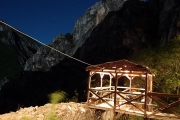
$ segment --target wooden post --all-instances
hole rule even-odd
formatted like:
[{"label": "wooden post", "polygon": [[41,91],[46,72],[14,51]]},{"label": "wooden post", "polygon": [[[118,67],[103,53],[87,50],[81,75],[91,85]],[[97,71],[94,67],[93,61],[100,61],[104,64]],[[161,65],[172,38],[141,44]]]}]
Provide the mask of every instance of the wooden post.
[{"label": "wooden post", "polygon": [[109,75],[110,79],[110,84],[109,85],[111,91],[112,81],[112,77],[113,76]]},{"label": "wooden post", "polygon": [[90,71],[89,73],[88,82],[88,86],[87,99],[87,103],[89,103],[90,92],[89,88],[90,90],[91,78],[92,73]]},{"label": "wooden post", "polygon": [[[150,93],[148,92],[152,92],[152,78],[153,76],[149,74],[148,75],[148,80],[147,78],[148,82],[149,85],[148,86],[148,91],[146,92]],[[152,102],[152,98],[148,97],[148,104],[151,104]],[[151,108],[150,107],[150,109],[151,109]]]},{"label": "wooden post", "polygon": [[113,107],[114,116],[113,120],[116,120],[116,94],[117,90],[118,78],[117,74],[116,72],[115,79],[115,84],[114,97],[114,109]]},{"label": "wooden post", "polygon": [[153,88],[152,82],[152,78],[153,76],[149,74],[148,75],[148,80],[150,85],[149,90],[149,92],[152,92],[152,86]]},{"label": "wooden post", "polygon": [[133,91],[131,90],[132,86],[132,77],[130,77],[130,88],[129,92]]},{"label": "wooden post", "polygon": [[148,84],[148,76],[147,75],[149,74],[146,73],[145,86],[145,97],[144,110],[144,120],[147,120],[147,93],[148,87],[147,82]]},{"label": "wooden post", "polygon": [[103,81],[102,81],[104,74],[102,73],[100,73],[101,82],[101,86],[100,86],[102,89],[102,85]]}]

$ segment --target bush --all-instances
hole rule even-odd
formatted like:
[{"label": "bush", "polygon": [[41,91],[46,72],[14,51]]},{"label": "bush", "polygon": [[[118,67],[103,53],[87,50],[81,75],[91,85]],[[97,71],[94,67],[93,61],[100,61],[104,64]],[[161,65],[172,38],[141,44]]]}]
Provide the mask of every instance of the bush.
[{"label": "bush", "polygon": [[180,53],[180,37],[172,40],[163,47],[156,49],[145,49],[141,51],[138,55],[134,56],[133,55],[132,61],[134,61],[136,63],[150,67],[156,74],[156,75],[153,80],[153,87],[155,92],[159,92],[171,94],[179,94],[180,90]]},{"label": "bush", "polygon": [[57,91],[53,93],[52,93],[48,96],[50,101],[52,104],[56,104],[60,102],[66,101],[67,99],[67,93],[63,91]]},{"label": "bush", "polygon": [[65,35],[65,39],[70,43],[72,44],[73,42],[73,35],[70,33],[66,33]]},{"label": "bush", "polygon": [[55,112],[52,112],[50,113],[45,116],[45,120],[59,120],[59,117],[58,119]]}]

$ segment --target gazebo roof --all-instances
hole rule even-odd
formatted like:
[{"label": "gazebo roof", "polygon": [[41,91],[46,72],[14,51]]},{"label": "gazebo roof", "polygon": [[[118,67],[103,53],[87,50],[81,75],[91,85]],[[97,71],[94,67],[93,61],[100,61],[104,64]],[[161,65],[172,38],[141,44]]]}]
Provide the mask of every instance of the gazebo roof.
[{"label": "gazebo roof", "polygon": [[134,63],[124,59],[116,61],[115,61],[103,63],[102,64],[92,65],[87,67],[86,70],[90,71],[101,72],[115,72],[113,73],[123,72],[138,73],[145,73],[154,74],[153,71],[152,73],[148,67],[137,64]]}]

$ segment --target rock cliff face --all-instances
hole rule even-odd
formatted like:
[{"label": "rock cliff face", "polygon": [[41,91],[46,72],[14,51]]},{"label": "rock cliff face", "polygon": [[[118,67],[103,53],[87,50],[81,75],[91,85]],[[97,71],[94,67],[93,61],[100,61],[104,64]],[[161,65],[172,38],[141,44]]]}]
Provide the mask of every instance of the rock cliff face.
[{"label": "rock cliff face", "polygon": [[124,58],[128,59],[131,56],[138,53],[141,49],[146,48],[157,48],[162,46],[173,38],[179,35],[180,30],[179,26],[180,16],[180,1],[176,0],[170,0],[172,1],[164,0],[150,0],[147,2],[141,2],[137,0],[128,0],[123,6],[120,10],[116,11],[109,12],[108,14],[102,22],[94,28],[90,35],[77,54],[80,59],[92,64],[95,64]]},{"label": "rock cliff face", "polygon": [[[75,53],[77,49],[81,47],[82,45],[90,35],[92,31],[95,27],[97,25],[101,22],[108,13],[108,12],[113,11],[119,10],[123,5],[124,4],[124,0],[104,0],[100,2],[99,2],[87,9],[87,10],[83,16],[81,17],[76,21],[72,35],[73,35],[72,42],[67,42],[69,41],[62,36],[63,35],[58,35],[53,41],[53,42],[49,44],[54,48],[56,48],[61,51],[71,56]],[[25,66],[24,69],[26,71],[49,71],[51,67],[59,63],[64,57],[64,55],[62,55],[59,53],[46,47],[42,47],[42,48],[38,50],[38,51],[32,58],[27,61]]]},{"label": "rock cliff face", "polygon": [[[35,41],[28,37],[14,30],[6,25],[2,22],[0,20],[0,57],[1,55],[0,62],[0,70],[1,68],[0,76],[0,80],[1,80],[7,77],[9,79],[13,79],[17,76],[19,76],[20,75],[16,72],[18,71],[20,72],[24,66],[25,62],[31,57],[32,57],[37,50],[41,45]],[[0,81],[0,82],[4,82],[2,81]]]},{"label": "rock cliff face", "polygon": [[[50,68],[58,63],[59,63],[59,61],[63,60],[65,56],[56,51],[45,46],[44,46],[40,48],[32,58],[28,59],[25,65],[24,70],[27,71],[48,71]],[[71,49],[73,46],[74,45],[63,36],[60,34],[54,38],[53,42],[49,44],[49,46],[54,48],[63,52],[64,53],[73,55],[71,53]]]},{"label": "rock cliff face", "polygon": [[19,33],[14,30],[10,28],[4,24],[0,22],[0,42],[4,43],[6,45],[11,46],[15,46],[18,54],[18,59],[19,63],[23,66],[25,64],[26,60],[33,56],[34,54],[41,45],[35,41],[28,37]]},{"label": "rock cliff face", "polygon": [[[150,2],[151,8],[154,8],[154,2],[157,2],[159,5],[160,12],[159,15],[159,22],[158,33],[160,37],[159,45],[160,44],[162,46],[167,42],[171,40],[174,37],[180,34],[180,28],[179,24],[180,18],[180,1],[176,0],[170,0],[172,1],[166,0],[161,0],[157,1],[152,1]],[[158,9],[156,5],[156,9],[155,7],[154,11]]]},{"label": "rock cliff face", "polygon": [[72,53],[75,53],[77,49],[78,48],[82,46],[82,45],[85,41],[90,35],[91,31],[95,28],[95,26],[99,24],[110,11],[116,11],[120,9],[123,5],[124,4],[124,0],[102,0],[101,2],[97,2],[96,4],[91,7],[87,9],[86,13],[81,17],[79,18],[75,24],[74,30],[73,32],[73,36],[75,40],[75,48],[74,48]]}]

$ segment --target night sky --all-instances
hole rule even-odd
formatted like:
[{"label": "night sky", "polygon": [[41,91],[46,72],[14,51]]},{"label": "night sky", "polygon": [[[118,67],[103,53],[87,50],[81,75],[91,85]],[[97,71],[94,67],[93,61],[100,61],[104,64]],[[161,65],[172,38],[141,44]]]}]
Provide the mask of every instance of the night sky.
[{"label": "night sky", "polygon": [[52,42],[53,38],[60,33],[64,34],[68,32],[72,33],[76,20],[86,12],[86,10],[97,2],[102,1],[100,0],[0,0],[0,20],[2,20],[8,24],[20,30],[38,40],[47,44],[51,42]]}]

